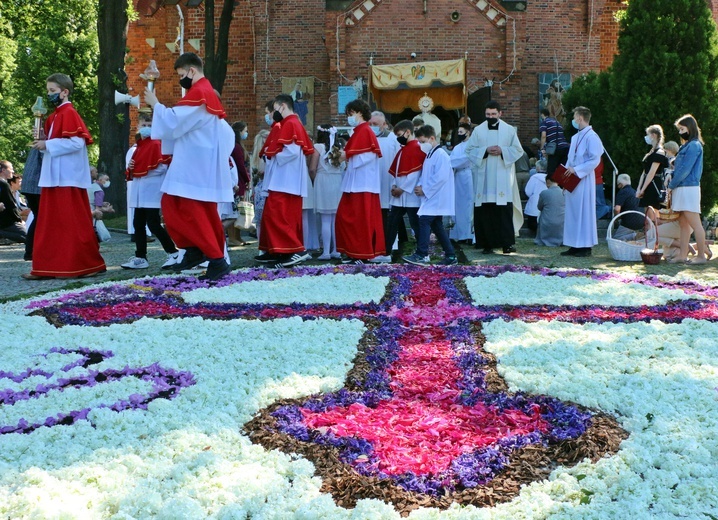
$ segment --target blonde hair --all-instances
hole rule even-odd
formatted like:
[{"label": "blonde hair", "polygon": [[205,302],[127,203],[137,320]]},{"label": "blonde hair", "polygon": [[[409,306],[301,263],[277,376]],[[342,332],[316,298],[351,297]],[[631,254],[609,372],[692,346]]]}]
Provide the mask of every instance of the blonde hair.
[{"label": "blonde hair", "polygon": [[645,155],[643,159],[644,161],[655,151],[663,147],[664,143],[664,133],[662,128],[659,124],[651,125],[645,129],[646,132],[657,136],[658,138],[656,145]]},{"label": "blonde hair", "polygon": [[679,145],[674,141],[669,141],[664,144],[664,150],[672,152],[676,156],[679,150]]}]

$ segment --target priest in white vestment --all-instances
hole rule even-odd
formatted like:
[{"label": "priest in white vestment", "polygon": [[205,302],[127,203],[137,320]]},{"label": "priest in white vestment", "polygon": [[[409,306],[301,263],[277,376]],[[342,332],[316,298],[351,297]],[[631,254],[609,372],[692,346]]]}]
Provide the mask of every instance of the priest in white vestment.
[{"label": "priest in white vestment", "polygon": [[601,140],[589,124],[591,116],[590,110],[585,107],[575,107],[572,124],[578,131],[571,139],[570,149],[566,166],[567,172],[578,176],[581,180],[573,192],[565,191],[565,214],[563,243],[570,248],[560,254],[564,256],[574,256],[583,257],[591,255],[591,248],[598,243],[597,234],[596,211],[596,188],[594,171],[599,164],[604,150]]},{"label": "priest in white vestment", "polygon": [[523,156],[524,152],[518,138],[516,128],[500,119],[502,112],[498,102],[493,100],[487,103],[485,110],[486,121],[475,128],[466,146],[465,153],[472,163],[474,195],[474,228],[477,248],[481,248],[484,254],[492,253],[494,248],[501,247],[504,254],[515,252],[515,237],[523,224],[523,217],[519,192],[515,170],[515,162]]}]

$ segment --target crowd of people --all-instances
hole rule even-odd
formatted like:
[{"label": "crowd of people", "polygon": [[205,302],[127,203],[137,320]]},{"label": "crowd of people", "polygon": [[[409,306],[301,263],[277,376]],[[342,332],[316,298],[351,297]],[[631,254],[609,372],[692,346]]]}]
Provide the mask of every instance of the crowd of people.
[{"label": "crowd of people", "polygon": [[[249,139],[246,122],[229,125],[219,95],[204,76],[201,58],[186,52],[174,64],[185,94],[172,108],[160,103],[152,89],[145,90],[146,108],[139,111],[137,140],[127,157],[128,205],[136,252],[122,267],[128,269],[148,269],[147,251],[148,233],[154,234],[168,256],[162,268],[180,271],[206,265],[205,279],[218,280],[230,272],[226,234],[236,243],[245,244],[234,225],[240,203],[252,200],[259,252],[256,263],[290,268],[313,257],[308,250],[321,250],[317,259],[359,264],[397,262],[410,233],[416,238],[416,250],[402,259],[409,264],[429,265],[429,245],[432,232],[443,251],[443,265],[457,264],[454,243],[471,243],[484,254],[516,252],[516,237],[525,220],[539,246],[568,246],[560,255],[587,257],[598,242],[596,221],[610,212],[603,193],[602,169],[603,143],[590,124],[591,112],[587,107],[575,107],[571,123],[577,131],[568,142],[561,123],[545,109],[541,112],[539,135],[532,143],[538,156],[527,182],[520,189],[516,167],[528,158],[514,127],[503,121],[501,104],[492,100],[485,105],[485,121],[475,126],[464,116],[453,135],[453,146],[443,146],[434,124],[425,124],[421,117],[389,125],[385,116],[359,98],[346,104],[347,123],[353,130],[346,141],[332,124],[320,124],[313,140],[295,113],[293,96],[282,93],[265,105],[265,128],[255,138],[251,156],[241,143]],[[93,140],[71,102],[72,80],[62,73],[47,77],[48,100],[56,107],[33,144],[25,168],[25,208],[18,195],[20,181],[9,162],[0,160],[0,236],[26,244],[25,259],[33,263],[27,279],[92,276],[106,269],[97,241],[95,224],[114,209],[103,198],[110,177],[90,169],[86,148]],[[660,222],[660,212],[649,210],[649,216],[655,219],[670,262],[705,263],[711,256],[700,219],[700,180],[702,172],[703,141],[696,120],[688,114],[674,123],[684,145],[666,142],[659,124],[646,128],[646,144],[652,147],[643,158],[644,171],[634,191],[629,175],[619,175],[614,212],[623,216],[615,236],[633,239],[646,223],[641,213],[665,203],[680,215],[676,223]],[[528,200],[522,212],[521,190]]]}]

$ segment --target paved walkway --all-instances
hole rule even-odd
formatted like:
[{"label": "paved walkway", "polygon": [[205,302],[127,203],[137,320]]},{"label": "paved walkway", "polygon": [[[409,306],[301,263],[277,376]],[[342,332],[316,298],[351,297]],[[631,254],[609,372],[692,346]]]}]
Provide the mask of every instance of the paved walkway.
[{"label": "paved walkway", "polygon": [[[157,241],[148,244],[148,260],[151,268],[144,270],[125,270],[119,266],[134,255],[135,248],[126,233],[112,232],[112,240],[101,244],[100,251],[107,265],[107,273],[88,279],[59,279],[28,281],[21,278],[22,274],[30,271],[30,262],[23,261],[24,244],[0,245],[0,301],[27,295],[36,294],[67,288],[73,288],[105,281],[121,280],[168,273],[159,269],[166,259],[166,255]],[[552,267],[608,269],[612,271],[639,274],[661,274],[674,275],[681,272],[718,286],[718,260],[714,260],[703,266],[693,266],[671,265],[664,262],[657,266],[646,266],[639,262],[631,263],[612,261],[604,240],[593,250],[593,256],[586,258],[563,257],[559,254],[565,248],[551,248],[534,246],[532,239],[520,238],[517,242],[518,253],[510,255],[485,255],[470,246],[464,246],[463,255],[459,253],[459,259],[472,264],[491,264],[495,265],[514,264]],[[256,240],[245,246],[229,248],[232,269],[254,267],[253,257],[258,254]],[[326,262],[309,262],[318,265],[326,265]]]}]

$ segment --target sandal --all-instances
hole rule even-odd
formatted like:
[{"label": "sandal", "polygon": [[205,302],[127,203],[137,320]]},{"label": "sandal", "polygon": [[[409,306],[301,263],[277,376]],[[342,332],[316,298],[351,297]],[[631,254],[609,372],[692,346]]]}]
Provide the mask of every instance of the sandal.
[{"label": "sandal", "polygon": [[696,258],[692,259],[687,259],[685,262],[686,265],[701,265],[707,263],[708,260],[699,258]]},{"label": "sandal", "polygon": [[681,259],[676,257],[672,257],[666,260],[666,262],[670,264],[686,264],[690,262],[688,259]]},{"label": "sandal", "polygon": [[708,244],[705,245],[706,252],[705,254],[706,260],[711,260],[713,253]]}]

